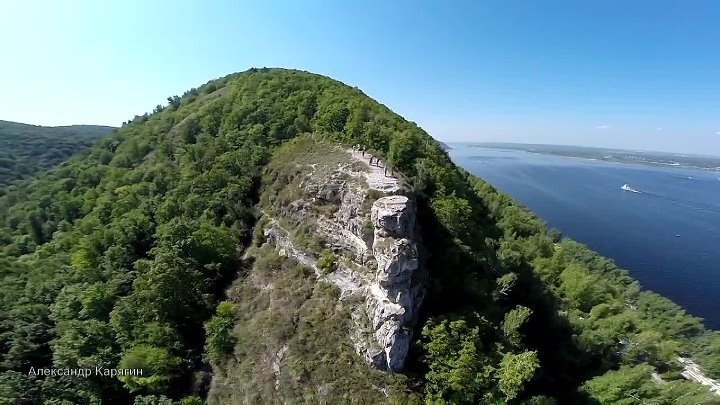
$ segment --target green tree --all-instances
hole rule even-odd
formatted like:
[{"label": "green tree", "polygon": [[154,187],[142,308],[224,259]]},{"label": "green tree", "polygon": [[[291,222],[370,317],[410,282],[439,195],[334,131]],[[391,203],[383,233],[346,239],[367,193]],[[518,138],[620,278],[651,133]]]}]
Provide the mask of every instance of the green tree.
[{"label": "green tree", "polygon": [[514,345],[520,345],[521,341],[521,335],[518,329],[525,323],[532,313],[532,310],[526,307],[518,306],[517,307],[506,313],[504,319],[502,326],[503,332],[508,340]]},{"label": "green tree", "polygon": [[539,366],[536,352],[532,351],[528,351],[518,354],[506,353],[503,357],[499,367],[496,371],[496,377],[499,383],[499,389],[505,396],[507,400],[515,399],[521,391],[524,384],[530,380],[534,375]]},{"label": "green tree", "polygon": [[424,326],[422,333],[424,341],[425,361],[429,368],[426,378],[428,382],[426,389],[428,401],[444,400],[456,403],[472,403],[481,397],[482,390],[489,385],[492,368],[487,358],[482,354],[482,345],[480,333],[478,327],[471,327],[463,320],[448,321],[443,320],[438,323],[431,322]]},{"label": "green tree", "polygon": [[646,385],[650,375],[652,368],[648,366],[638,366],[636,367],[623,367],[616,371],[610,371],[602,376],[594,378],[586,383],[583,388],[589,395],[589,396],[600,404],[641,404],[643,398],[652,398],[658,396],[658,388],[655,384]]},{"label": "green tree", "polygon": [[215,316],[205,323],[206,343],[205,348],[206,356],[212,363],[216,364],[226,356],[232,352],[233,347],[235,340],[232,334],[232,329],[235,321],[233,305],[230,301],[222,301],[217,305]]},{"label": "green tree", "polygon": [[182,362],[180,358],[172,355],[165,349],[146,345],[140,345],[131,348],[124,353],[121,358],[119,364],[119,368],[124,369],[129,369],[142,370],[142,375],[123,375],[118,377],[130,391],[135,391],[142,390],[148,392],[161,392],[166,390],[174,379],[179,376],[180,369]]},{"label": "green tree", "polygon": [[467,200],[458,197],[454,195],[448,196],[438,196],[432,200],[432,208],[440,223],[454,236],[460,238],[465,238],[470,230],[469,227],[472,223],[472,219],[473,211],[472,207]]},{"label": "green tree", "polygon": [[403,132],[395,136],[390,140],[387,157],[388,159],[388,164],[401,170],[408,173],[412,173],[414,170],[414,164],[420,154],[420,140],[413,134],[409,132]]}]

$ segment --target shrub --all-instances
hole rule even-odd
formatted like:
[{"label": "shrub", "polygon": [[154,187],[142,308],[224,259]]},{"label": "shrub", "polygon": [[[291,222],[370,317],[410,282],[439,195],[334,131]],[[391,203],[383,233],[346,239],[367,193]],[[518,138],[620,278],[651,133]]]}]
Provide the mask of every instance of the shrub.
[{"label": "shrub", "polygon": [[335,255],[331,252],[325,252],[321,257],[317,264],[318,267],[322,273],[326,275],[329,274],[334,270],[335,266],[336,259]]},{"label": "shrub", "polygon": [[206,339],[206,357],[212,362],[216,363],[232,352],[234,344],[234,339],[232,335],[232,330],[234,322],[234,311],[232,302],[227,301],[222,301],[217,306],[215,316],[205,323]]},{"label": "shrub", "polygon": [[252,244],[256,247],[261,247],[264,242],[265,242],[264,229],[268,221],[267,218],[263,217],[256,224],[253,230]]}]

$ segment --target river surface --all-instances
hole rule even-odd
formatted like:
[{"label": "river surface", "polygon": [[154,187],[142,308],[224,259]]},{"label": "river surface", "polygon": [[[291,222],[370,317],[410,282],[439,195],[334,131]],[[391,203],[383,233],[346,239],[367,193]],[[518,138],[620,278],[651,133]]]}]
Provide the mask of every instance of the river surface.
[{"label": "river surface", "polygon": [[[519,201],[540,217],[551,227],[557,228],[565,235],[612,259],[641,283],[643,287],[664,295],[682,306],[691,314],[705,319],[705,325],[720,330],[720,172],[633,165],[533,153],[515,150],[503,150],[452,143],[450,153],[454,162]],[[637,192],[620,190],[624,183]]]}]

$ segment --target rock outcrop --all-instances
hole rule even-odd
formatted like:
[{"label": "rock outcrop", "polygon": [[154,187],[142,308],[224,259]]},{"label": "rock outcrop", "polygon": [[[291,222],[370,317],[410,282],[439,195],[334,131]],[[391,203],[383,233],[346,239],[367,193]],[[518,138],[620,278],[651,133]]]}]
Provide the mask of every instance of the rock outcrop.
[{"label": "rock outcrop", "polygon": [[[358,353],[376,368],[392,372],[403,368],[418,310],[423,297],[423,275],[419,251],[420,243],[416,220],[416,208],[413,200],[405,195],[397,179],[387,174],[382,166],[369,164],[369,155],[339,150],[336,152],[347,155],[347,164],[341,164],[336,167],[324,167],[322,162],[301,166],[298,185],[303,191],[304,198],[284,207],[275,207],[264,230],[265,238],[275,245],[278,252],[314,269],[319,280],[336,285],[341,291],[341,303],[351,306],[352,322],[351,339]],[[335,268],[329,273],[318,268],[319,252],[309,251],[294,240],[287,224],[313,224],[313,231],[324,239],[325,248],[332,250],[335,258]]]},{"label": "rock outcrop", "polygon": [[407,197],[399,195],[383,197],[374,202],[371,214],[374,230],[374,240],[372,246],[372,253],[377,263],[377,270],[366,303],[367,311],[371,316],[375,337],[384,354],[384,368],[391,371],[403,368],[409,346],[411,335],[411,326],[414,322],[422,294],[422,285],[413,281],[419,270],[419,259],[418,248],[415,237],[416,233],[415,210],[413,202]]}]

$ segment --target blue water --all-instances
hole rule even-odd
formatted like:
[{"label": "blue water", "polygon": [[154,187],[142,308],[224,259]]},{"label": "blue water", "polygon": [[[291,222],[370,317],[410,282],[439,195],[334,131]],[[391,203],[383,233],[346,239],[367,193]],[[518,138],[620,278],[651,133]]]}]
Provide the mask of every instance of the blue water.
[{"label": "blue water", "polygon": [[[531,153],[522,151],[491,149],[451,143],[450,155],[457,164],[519,201],[565,235],[614,260],[620,267],[625,269],[646,288],[662,294],[684,307],[689,313],[705,319],[706,326],[720,330],[720,172],[641,166]],[[624,183],[641,192],[637,193],[620,190]]]}]

